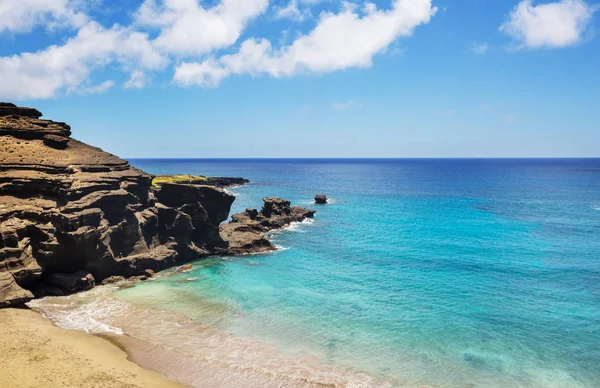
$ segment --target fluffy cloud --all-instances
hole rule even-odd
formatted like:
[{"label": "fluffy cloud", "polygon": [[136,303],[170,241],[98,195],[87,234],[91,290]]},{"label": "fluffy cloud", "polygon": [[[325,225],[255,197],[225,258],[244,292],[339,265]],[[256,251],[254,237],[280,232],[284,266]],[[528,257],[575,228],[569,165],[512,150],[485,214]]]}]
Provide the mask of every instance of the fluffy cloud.
[{"label": "fluffy cloud", "polygon": [[78,11],[78,3],[71,0],[2,0],[0,3],[0,34],[6,31],[18,33],[27,32],[37,25],[43,25],[48,28],[61,27],[67,26],[72,27],[79,27],[87,22],[87,16],[83,13]]},{"label": "fluffy cloud", "polygon": [[290,0],[287,6],[274,6],[274,15],[276,19],[291,19],[297,21],[302,21],[311,16],[310,8],[299,9],[298,0]]},{"label": "fluffy cloud", "polygon": [[0,84],[0,95],[4,98],[14,99],[37,98],[51,98],[62,92],[79,91],[85,93],[90,89],[85,86],[92,70],[117,62],[125,70],[137,68],[150,69],[158,69],[164,66],[166,61],[151,45],[146,34],[138,32],[116,25],[109,30],[94,22],[89,22],[78,31],[77,35],[60,46],[53,45],[41,51],[0,58],[0,73],[2,80]]},{"label": "fluffy cloud", "polygon": [[269,0],[224,0],[210,8],[201,7],[197,0],[164,0],[158,5],[155,0],[145,0],[136,15],[136,23],[141,26],[160,27],[160,33],[154,42],[155,46],[166,52],[183,56],[208,53],[212,50],[227,47],[235,43],[249,21],[263,13],[267,8]]},{"label": "fluffy cloud", "polygon": [[568,46],[578,43],[591,20],[595,9],[582,0],[563,0],[545,4],[533,5],[532,0],[522,0],[510,14],[506,22],[500,27],[500,31],[506,33],[519,43],[519,48],[537,48],[548,47],[555,48]]},{"label": "fluffy cloud", "polygon": [[[130,77],[122,86],[126,88],[142,88],[147,84],[151,73],[165,69],[169,63],[178,63],[172,80],[179,85],[217,86],[222,79],[234,74],[267,74],[278,78],[303,73],[324,73],[353,67],[364,68],[371,66],[374,56],[385,50],[400,37],[410,36],[417,26],[428,23],[436,11],[429,0],[393,0],[387,9],[378,9],[373,3],[365,2],[360,8],[357,4],[343,1],[339,13],[322,12],[312,30],[298,37],[289,45],[281,43],[274,47],[268,39],[250,38],[242,42],[236,53],[215,57],[212,53],[236,44],[247,25],[268,9],[269,0],[216,0],[209,6],[199,0],[144,0],[134,14],[134,23],[130,26],[114,25],[110,28],[102,26],[83,13],[81,7],[87,0],[0,0],[0,33],[25,32],[40,24],[49,29],[59,25],[77,28],[77,32],[69,39],[41,50],[0,57],[0,97],[7,99],[52,98],[74,92],[84,94],[105,92],[114,86],[114,80],[92,83],[92,72],[108,66],[119,69]],[[282,12],[281,17],[299,17],[310,14],[309,7],[326,0],[286,0],[289,10],[273,8]]]},{"label": "fluffy cloud", "polygon": [[146,74],[142,71],[138,70],[134,70],[131,74],[129,80],[123,85],[127,89],[138,89],[142,88],[146,85],[147,81],[147,79]]},{"label": "fluffy cloud", "polygon": [[417,26],[428,23],[438,9],[431,6],[431,0],[394,0],[390,10],[380,10],[372,3],[366,3],[363,9],[359,10],[355,4],[344,2],[342,10],[336,14],[328,12],[322,13],[316,26],[311,32],[296,39],[291,45],[275,49],[267,39],[249,39],[242,43],[238,53],[222,56],[218,59],[210,58],[202,62],[184,62],[177,67],[174,78],[175,82],[185,86],[193,85],[216,86],[224,78],[233,74],[256,74],[265,73],[275,77],[291,76],[295,74],[306,72],[324,73],[354,67],[363,68],[370,67],[374,56],[384,50],[393,42],[400,37],[410,36]]}]

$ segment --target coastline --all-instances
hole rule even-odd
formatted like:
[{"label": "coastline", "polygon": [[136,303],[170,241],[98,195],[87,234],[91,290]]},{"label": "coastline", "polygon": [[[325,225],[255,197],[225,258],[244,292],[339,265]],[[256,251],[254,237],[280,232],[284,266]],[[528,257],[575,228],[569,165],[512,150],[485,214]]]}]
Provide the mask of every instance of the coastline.
[{"label": "coastline", "polygon": [[0,309],[0,347],[0,386],[8,388],[17,387],[23,388],[27,387],[54,386],[67,388],[86,387],[111,388],[184,388],[182,384],[169,380],[155,372],[144,369],[128,359],[128,355],[110,340],[80,331],[63,329],[54,325],[39,313],[28,309]]},{"label": "coastline", "polygon": [[[300,351],[284,352],[260,338],[234,335],[229,331],[213,326],[214,322],[224,318],[226,313],[220,306],[210,301],[196,300],[194,305],[212,318],[205,322],[199,321],[185,312],[170,308],[164,309],[151,303],[164,294],[164,286],[152,282],[139,284],[140,291],[148,300],[135,303],[113,297],[114,285],[99,286],[87,292],[75,294],[67,297],[50,297],[31,301],[33,311],[41,313],[36,318],[47,320],[60,328],[72,330],[109,342],[120,350],[120,355],[141,368],[166,376],[190,387],[228,388],[241,386],[267,388],[271,387],[314,388],[357,386],[364,387],[389,387],[401,385],[379,379],[364,372],[329,363],[319,356]],[[162,280],[172,279],[176,285],[181,283],[189,274],[173,272]],[[164,305],[172,305],[186,296],[185,292],[173,294],[173,300],[163,300]],[[128,293],[136,292],[137,287],[121,290]]]}]

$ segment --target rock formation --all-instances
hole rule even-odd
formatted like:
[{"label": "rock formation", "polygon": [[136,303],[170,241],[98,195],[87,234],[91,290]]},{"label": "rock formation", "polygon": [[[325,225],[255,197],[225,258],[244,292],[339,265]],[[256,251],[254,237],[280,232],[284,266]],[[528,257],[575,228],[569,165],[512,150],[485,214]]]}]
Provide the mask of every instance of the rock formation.
[{"label": "rock formation", "polygon": [[[219,230],[220,224],[227,219],[234,196],[214,187],[198,184],[166,183],[153,186],[151,175],[131,167],[127,161],[71,138],[71,128],[65,123],[39,119],[43,115],[35,109],[18,107],[9,103],[0,103],[0,307],[19,305],[35,297],[49,295],[60,295],[89,289],[97,283],[108,283],[132,277],[139,280],[147,279],[155,271],[213,254],[244,253],[272,249],[271,243],[264,239],[264,230],[279,228],[314,213],[305,209],[290,208],[288,200],[267,199],[261,213],[248,213],[248,223],[239,215],[234,216],[235,221]],[[212,186],[222,186],[244,183],[240,178],[217,178]]]},{"label": "rock formation", "polygon": [[250,182],[249,180],[238,177],[209,177],[194,175],[180,175],[155,176],[152,185],[159,186],[165,183],[171,183],[190,184],[210,186],[221,188],[227,188],[244,185]]},{"label": "rock formation", "polygon": [[276,229],[280,229],[290,225],[293,222],[300,222],[308,218],[313,218],[315,211],[296,206],[290,208],[290,201],[279,198],[268,198],[263,199],[264,203],[262,210],[250,209],[233,215],[230,223],[221,225],[221,236],[228,241],[228,248],[229,252],[234,254],[257,253],[270,251],[275,249],[274,245],[265,237],[266,232]]},{"label": "rock formation", "polygon": [[234,197],[220,190],[205,186],[170,184],[152,188],[152,176],[132,167],[124,160],[71,138],[70,127],[63,123],[40,119],[41,113],[36,110],[3,103],[0,107],[0,306],[20,304],[36,296],[51,295],[88,289],[94,282],[100,282],[111,276],[129,276],[143,275],[145,269],[159,270],[175,264],[226,249],[228,244],[219,237],[219,224],[227,219]]},{"label": "rock formation", "polygon": [[317,194],[314,199],[314,200],[316,204],[326,204],[328,203],[328,199],[327,199],[326,195],[321,194]]}]

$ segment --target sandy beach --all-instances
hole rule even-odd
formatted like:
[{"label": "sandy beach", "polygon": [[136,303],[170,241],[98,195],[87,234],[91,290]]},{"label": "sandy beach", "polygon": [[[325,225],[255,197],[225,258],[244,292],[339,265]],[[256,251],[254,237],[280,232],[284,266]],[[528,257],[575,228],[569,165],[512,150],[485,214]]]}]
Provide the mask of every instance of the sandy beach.
[{"label": "sandy beach", "polygon": [[170,381],[156,373],[143,369],[127,359],[126,353],[107,340],[82,332],[63,329],[57,327],[36,312],[24,309],[0,309],[0,386],[4,388],[48,387],[131,388],[181,388],[183,385]]}]

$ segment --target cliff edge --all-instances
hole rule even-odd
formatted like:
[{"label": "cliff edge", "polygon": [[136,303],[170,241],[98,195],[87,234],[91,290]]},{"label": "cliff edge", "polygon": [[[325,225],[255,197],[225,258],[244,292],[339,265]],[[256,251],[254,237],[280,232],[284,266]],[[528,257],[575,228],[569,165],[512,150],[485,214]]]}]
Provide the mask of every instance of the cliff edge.
[{"label": "cliff edge", "polygon": [[[245,253],[238,245],[233,250],[220,234],[219,225],[227,219],[234,196],[218,188],[199,184],[165,183],[153,186],[151,175],[130,166],[127,161],[71,138],[71,128],[65,123],[41,119],[41,111],[0,102],[0,307],[15,306],[41,296],[66,294],[88,289],[112,276],[129,277],[143,275],[204,256],[214,254]],[[268,246],[268,242],[261,242],[262,246]]]}]

